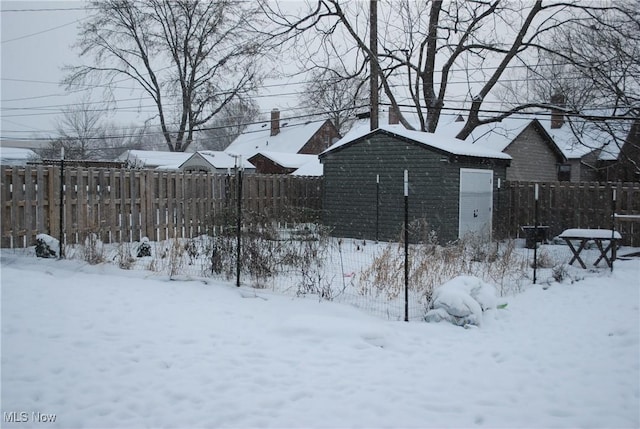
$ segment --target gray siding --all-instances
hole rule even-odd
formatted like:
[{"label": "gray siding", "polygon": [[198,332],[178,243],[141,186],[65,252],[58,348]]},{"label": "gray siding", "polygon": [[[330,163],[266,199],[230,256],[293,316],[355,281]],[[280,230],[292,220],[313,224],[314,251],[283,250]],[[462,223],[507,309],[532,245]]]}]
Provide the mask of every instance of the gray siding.
[{"label": "gray siding", "polygon": [[590,153],[582,157],[579,166],[579,181],[584,182],[598,181],[598,170],[596,170],[597,162],[598,164],[599,151],[595,150]]},{"label": "gray siding", "polygon": [[[440,242],[455,240],[458,234],[459,168],[495,168],[490,165],[477,162],[450,162],[448,155],[439,153],[418,145],[383,134],[377,134],[324,157],[324,193],[323,216],[324,223],[331,228],[333,236],[370,239],[376,239],[376,175],[380,174],[379,229],[379,239],[385,241],[396,241],[401,237],[404,215],[403,174],[406,168],[409,172],[409,220],[424,219],[437,234]],[[501,174],[504,181],[504,167]]]},{"label": "gray siding", "polygon": [[507,170],[507,180],[514,181],[538,181],[553,182],[558,180],[558,174],[557,170],[560,160],[558,156],[552,149],[532,123],[503,151],[513,158],[510,166]]}]

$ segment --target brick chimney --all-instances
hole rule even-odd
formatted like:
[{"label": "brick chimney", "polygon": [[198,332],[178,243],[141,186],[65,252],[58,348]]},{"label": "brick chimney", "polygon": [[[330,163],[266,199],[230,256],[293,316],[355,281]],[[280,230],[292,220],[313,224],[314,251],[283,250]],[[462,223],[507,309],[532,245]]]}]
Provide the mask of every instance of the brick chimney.
[{"label": "brick chimney", "polygon": [[271,112],[271,129],[270,136],[275,136],[279,134],[280,130],[280,113],[278,109],[274,108]]},{"label": "brick chimney", "polygon": [[399,124],[400,120],[400,115],[399,110],[398,108],[394,106],[390,106],[389,109],[389,114],[388,121],[389,125],[395,125]]},{"label": "brick chimney", "polygon": [[[564,114],[560,109],[551,108],[551,129],[557,129],[561,128],[564,123]],[[551,104],[556,106],[563,107],[565,106],[565,97],[560,93],[556,93],[552,95],[550,100]]]}]

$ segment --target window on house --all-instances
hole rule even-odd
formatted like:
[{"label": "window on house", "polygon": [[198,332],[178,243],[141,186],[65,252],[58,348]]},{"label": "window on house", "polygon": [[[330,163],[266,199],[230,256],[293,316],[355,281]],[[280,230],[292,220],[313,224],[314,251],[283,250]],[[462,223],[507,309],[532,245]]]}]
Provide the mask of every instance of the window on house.
[{"label": "window on house", "polygon": [[571,165],[569,164],[560,164],[558,167],[558,181],[570,181],[571,179]]}]

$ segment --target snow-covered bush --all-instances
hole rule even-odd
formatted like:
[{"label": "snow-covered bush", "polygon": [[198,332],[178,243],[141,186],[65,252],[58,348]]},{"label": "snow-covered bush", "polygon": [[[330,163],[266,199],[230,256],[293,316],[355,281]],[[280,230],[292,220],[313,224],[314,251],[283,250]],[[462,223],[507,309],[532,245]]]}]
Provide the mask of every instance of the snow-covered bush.
[{"label": "snow-covered bush", "polygon": [[56,257],[60,247],[59,240],[58,240],[51,236],[46,234],[37,234],[36,239],[35,251],[37,257],[46,258]]},{"label": "snow-covered bush", "polygon": [[481,325],[484,311],[496,308],[497,301],[495,287],[476,277],[470,276],[459,276],[442,285],[435,290],[432,303],[425,317],[426,322],[435,322],[446,321],[459,326],[474,325]]},{"label": "snow-covered bush", "polygon": [[141,239],[141,243],[138,247],[137,252],[137,257],[139,258],[152,256],[151,249],[152,251],[149,241],[148,237],[144,237]]}]

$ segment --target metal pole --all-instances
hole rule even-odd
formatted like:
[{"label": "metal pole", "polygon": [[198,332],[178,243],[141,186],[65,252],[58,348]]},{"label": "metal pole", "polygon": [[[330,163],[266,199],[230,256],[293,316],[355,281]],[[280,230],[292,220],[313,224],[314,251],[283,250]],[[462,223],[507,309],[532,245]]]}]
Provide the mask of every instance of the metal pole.
[{"label": "metal pole", "polygon": [[405,253],[404,264],[404,272],[405,294],[405,316],[404,321],[407,322],[409,321],[408,312],[408,293],[409,271],[409,259],[408,255],[409,251],[409,235],[408,231],[409,221],[408,198],[408,170],[404,170],[404,248]]},{"label": "metal pole", "polygon": [[499,232],[500,224],[500,220],[498,216],[500,216],[500,179],[498,176],[498,189],[497,194],[498,192],[497,198],[498,200],[496,204],[496,211],[494,214],[493,218],[496,225],[496,252],[500,252],[500,230]]},{"label": "metal pole", "polygon": [[236,175],[238,183],[237,184],[237,249],[236,272],[236,286],[240,287],[241,258],[241,235],[242,213],[242,178],[241,157],[238,157],[239,161],[239,165],[237,169],[237,175]]},{"label": "metal pole", "polygon": [[611,222],[612,226],[611,231],[612,229],[611,236],[611,272],[613,272],[614,261],[616,257],[617,248],[617,243],[615,243],[615,221],[616,199],[616,188],[613,188],[612,193],[612,204],[611,208],[612,208]]},{"label": "metal pole", "polygon": [[376,177],[376,233],[375,235],[376,239],[376,243],[378,243],[379,239],[379,195],[380,181],[379,174],[377,174]]},{"label": "metal pole", "polygon": [[496,221],[496,237],[497,253],[499,250],[499,240],[501,235],[499,230],[500,226],[501,223],[499,218],[500,212],[500,196],[501,184],[501,180],[502,179],[498,178],[497,187],[497,206],[495,219]]},{"label": "metal pole", "polygon": [[378,75],[379,71],[377,62],[378,56],[377,14],[377,0],[370,0],[370,32],[369,47],[371,54],[369,59],[370,65],[370,130],[373,131],[379,127],[378,109],[379,105],[378,86]]},{"label": "metal pole", "polygon": [[64,201],[64,147],[61,147],[61,158],[60,163],[61,167],[60,174],[60,213],[59,236],[59,259],[64,258]]},{"label": "metal pole", "polygon": [[536,284],[537,276],[537,249],[538,227],[538,196],[539,190],[537,182],[534,186],[534,194],[535,202],[534,206],[535,208],[535,212],[534,217],[535,215],[534,223],[535,221],[534,236],[534,263],[533,267],[534,271],[533,278],[533,283]]}]

